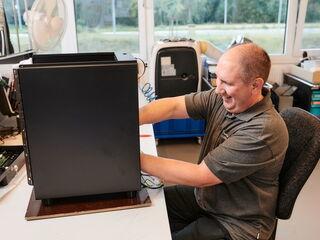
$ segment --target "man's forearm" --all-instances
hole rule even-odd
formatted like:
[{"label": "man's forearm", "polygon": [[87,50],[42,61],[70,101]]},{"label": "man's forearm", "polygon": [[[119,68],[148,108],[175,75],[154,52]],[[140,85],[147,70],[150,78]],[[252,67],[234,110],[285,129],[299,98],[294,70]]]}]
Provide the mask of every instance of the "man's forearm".
[{"label": "man's forearm", "polygon": [[140,125],[145,124],[158,122],[166,119],[170,118],[173,106],[170,106],[170,99],[162,99],[154,101],[150,103],[139,109],[139,123]]},{"label": "man's forearm", "polygon": [[182,118],[187,118],[188,116],[186,109],[184,100],[184,96],[178,96],[180,97],[166,98],[154,101],[146,105],[139,110],[139,124],[141,125],[143,124],[154,123],[169,119]]},{"label": "man's forearm", "polygon": [[217,177],[212,174],[210,170],[206,167],[204,163],[199,165],[178,160],[171,159],[159,157],[154,156],[142,153],[141,156],[141,165],[142,171],[149,173],[151,175],[156,176],[166,182],[170,183],[186,185],[190,186],[201,187],[213,185],[221,183],[221,182]]}]

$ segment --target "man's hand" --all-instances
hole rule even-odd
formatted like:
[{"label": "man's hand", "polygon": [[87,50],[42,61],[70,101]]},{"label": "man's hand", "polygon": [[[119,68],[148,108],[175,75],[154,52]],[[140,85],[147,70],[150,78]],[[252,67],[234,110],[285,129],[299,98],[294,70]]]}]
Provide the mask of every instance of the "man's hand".
[{"label": "man's hand", "polygon": [[214,185],[221,183],[222,181],[213,174],[203,161],[200,165],[173,159],[159,157],[150,155],[140,152],[140,156],[141,170],[166,182],[191,186],[198,187],[202,187]]}]

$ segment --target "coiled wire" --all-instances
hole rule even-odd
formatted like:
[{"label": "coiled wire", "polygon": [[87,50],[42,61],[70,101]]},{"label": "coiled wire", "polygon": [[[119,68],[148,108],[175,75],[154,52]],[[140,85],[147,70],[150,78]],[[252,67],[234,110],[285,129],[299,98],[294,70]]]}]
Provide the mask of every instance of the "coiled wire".
[{"label": "coiled wire", "polygon": [[[139,87],[140,91],[141,91],[148,102],[150,102],[156,99],[157,97],[155,91],[152,86],[149,82],[145,82],[141,88],[140,84]],[[136,59],[141,61],[144,67],[143,72],[139,77],[138,75],[138,83],[140,83],[140,81],[139,81],[143,75],[144,75],[146,71],[147,65],[142,59],[138,58],[136,58]]]},{"label": "coiled wire", "polygon": [[148,82],[144,84],[142,88],[140,88],[140,89],[148,102],[150,102],[156,99],[157,96],[156,95],[155,90],[154,92],[153,88],[149,82]]}]

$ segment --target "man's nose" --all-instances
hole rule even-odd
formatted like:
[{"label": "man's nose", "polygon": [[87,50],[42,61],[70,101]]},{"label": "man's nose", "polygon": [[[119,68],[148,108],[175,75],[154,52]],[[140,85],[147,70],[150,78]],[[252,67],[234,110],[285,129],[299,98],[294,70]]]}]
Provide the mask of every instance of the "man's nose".
[{"label": "man's nose", "polygon": [[217,79],[216,84],[215,93],[218,94],[222,94],[224,91],[221,85]]}]

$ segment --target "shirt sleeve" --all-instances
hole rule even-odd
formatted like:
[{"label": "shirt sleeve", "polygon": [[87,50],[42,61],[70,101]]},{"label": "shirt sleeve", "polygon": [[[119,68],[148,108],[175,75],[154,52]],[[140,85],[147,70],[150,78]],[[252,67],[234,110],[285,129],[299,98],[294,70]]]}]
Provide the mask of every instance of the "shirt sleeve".
[{"label": "shirt sleeve", "polygon": [[217,95],[215,93],[213,88],[212,90],[194,93],[189,94],[185,95],[185,100],[187,112],[190,117],[194,119],[207,119],[211,106],[215,106],[216,104]]},{"label": "shirt sleeve", "polygon": [[227,139],[221,144],[217,147],[208,153],[204,160],[209,169],[223,182],[227,184],[237,181],[271,164],[275,161],[271,150],[267,144],[262,140],[249,135],[243,134],[240,131]]}]

